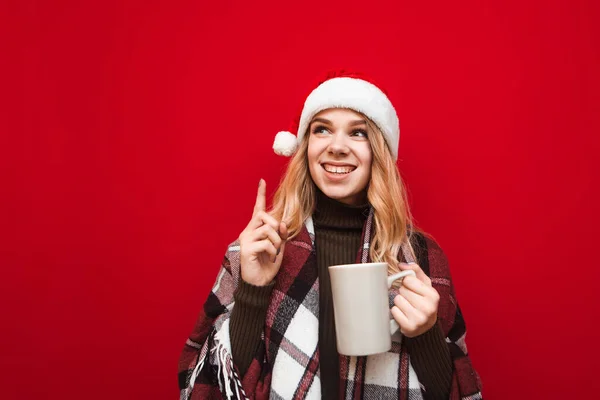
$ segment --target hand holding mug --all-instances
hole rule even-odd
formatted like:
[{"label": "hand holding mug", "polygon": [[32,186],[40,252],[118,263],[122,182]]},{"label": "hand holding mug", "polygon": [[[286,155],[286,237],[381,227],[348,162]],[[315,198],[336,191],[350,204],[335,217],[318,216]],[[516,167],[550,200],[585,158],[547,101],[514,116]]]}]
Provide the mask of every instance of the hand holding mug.
[{"label": "hand holding mug", "polygon": [[414,337],[423,334],[434,326],[437,320],[437,313],[440,296],[438,292],[433,287],[430,279],[416,263],[400,263],[400,270],[413,270],[416,275],[405,277],[399,290],[399,294],[395,297],[394,302],[395,306],[392,309],[392,315],[400,327],[401,333],[408,337]]},{"label": "hand holding mug", "polygon": [[281,265],[285,244],[288,237],[288,233],[286,224],[277,220],[266,212],[266,183],[261,179],[259,185],[256,201],[252,217],[249,223],[239,236],[240,248],[241,278],[246,282],[258,286],[263,286],[268,284],[273,280]]}]

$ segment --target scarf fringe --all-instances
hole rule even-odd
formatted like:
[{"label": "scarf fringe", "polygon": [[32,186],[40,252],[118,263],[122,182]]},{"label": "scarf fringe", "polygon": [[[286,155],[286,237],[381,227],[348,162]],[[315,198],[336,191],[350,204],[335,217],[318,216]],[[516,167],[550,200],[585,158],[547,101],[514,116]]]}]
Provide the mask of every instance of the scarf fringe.
[{"label": "scarf fringe", "polygon": [[[208,351],[204,348],[198,352],[199,356],[191,375],[186,388],[181,391],[180,400],[188,400],[192,393],[194,384],[206,362],[209,354],[216,358],[217,370],[217,378],[220,390],[227,400],[249,400],[243,388],[241,380],[235,369],[231,355],[225,343],[229,340],[223,336],[227,334],[228,324],[223,324],[220,329],[212,334],[205,343],[205,347],[212,341],[215,344]],[[234,384],[232,390],[232,383]]]},{"label": "scarf fringe", "polygon": [[[237,373],[229,350],[225,343],[229,343],[229,338],[225,336],[228,334],[228,324],[222,324],[221,329],[216,332],[214,342],[215,344],[211,350],[212,355],[216,353],[218,368],[217,375],[221,393],[225,393],[226,399],[243,400],[249,400],[243,388],[241,380]],[[233,391],[232,388],[232,383],[234,384]]]}]

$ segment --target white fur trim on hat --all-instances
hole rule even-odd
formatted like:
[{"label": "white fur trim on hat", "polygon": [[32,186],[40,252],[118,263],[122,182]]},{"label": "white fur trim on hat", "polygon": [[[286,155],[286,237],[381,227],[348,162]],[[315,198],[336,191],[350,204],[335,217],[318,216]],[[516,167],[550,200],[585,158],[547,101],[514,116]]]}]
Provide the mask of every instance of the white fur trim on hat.
[{"label": "white fur trim on hat", "polygon": [[298,140],[296,136],[290,132],[286,131],[282,131],[277,133],[274,141],[273,148],[276,154],[289,157],[295,153],[297,149],[298,145]]},{"label": "white fur trim on hat", "polygon": [[346,77],[338,77],[326,81],[313,90],[306,100],[300,119],[299,128],[297,134],[297,142],[300,142],[307,130],[310,122],[315,115],[321,111],[331,108],[348,108],[364,114],[376,124],[382,132],[389,147],[394,160],[398,158],[399,130],[399,121],[395,109],[385,93],[376,86],[362,79]]}]

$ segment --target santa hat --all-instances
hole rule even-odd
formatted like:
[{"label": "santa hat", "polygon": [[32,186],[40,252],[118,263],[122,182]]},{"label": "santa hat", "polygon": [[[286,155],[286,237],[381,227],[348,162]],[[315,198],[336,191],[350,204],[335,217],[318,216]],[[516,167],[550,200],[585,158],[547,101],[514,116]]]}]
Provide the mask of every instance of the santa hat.
[{"label": "santa hat", "polygon": [[349,73],[342,71],[329,76],[309,94],[305,102],[300,116],[296,135],[288,131],[281,131],[276,135],[273,147],[276,154],[291,157],[295,152],[311,121],[315,115],[324,110],[332,108],[346,108],[362,113],[376,124],[383,134],[394,160],[398,158],[399,130],[399,121],[394,107],[384,91],[374,84],[372,80],[361,75]]}]

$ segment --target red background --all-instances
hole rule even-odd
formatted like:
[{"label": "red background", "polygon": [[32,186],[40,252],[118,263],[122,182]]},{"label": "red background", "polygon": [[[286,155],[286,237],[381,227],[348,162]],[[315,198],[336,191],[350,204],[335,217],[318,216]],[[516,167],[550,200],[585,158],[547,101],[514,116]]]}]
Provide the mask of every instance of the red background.
[{"label": "red background", "polygon": [[177,398],[176,375],[178,355],[213,282],[227,244],[235,239],[250,217],[258,181],[265,177],[271,195],[286,162],[270,150],[274,133],[288,127],[317,76],[331,67],[345,67],[370,73],[388,90],[401,118],[400,167],[408,187],[417,222],[436,237],[449,256],[458,296],[469,327],[468,343],[472,361],[483,379],[485,399],[526,399],[593,398],[600,390],[598,332],[598,189],[600,32],[597,1],[325,2],[178,1],[119,2],[17,1],[2,6],[4,105],[1,112],[2,221],[0,299],[1,315],[0,398],[154,399]]}]

